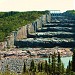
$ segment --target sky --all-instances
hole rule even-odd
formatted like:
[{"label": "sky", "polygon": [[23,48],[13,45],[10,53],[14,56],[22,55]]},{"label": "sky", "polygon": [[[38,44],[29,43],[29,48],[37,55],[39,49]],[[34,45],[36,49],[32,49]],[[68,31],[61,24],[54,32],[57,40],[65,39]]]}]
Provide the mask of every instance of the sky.
[{"label": "sky", "polygon": [[0,0],[0,11],[31,11],[36,10],[40,11],[45,10],[60,10],[62,12],[68,10],[74,10],[75,8],[75,0]]}]

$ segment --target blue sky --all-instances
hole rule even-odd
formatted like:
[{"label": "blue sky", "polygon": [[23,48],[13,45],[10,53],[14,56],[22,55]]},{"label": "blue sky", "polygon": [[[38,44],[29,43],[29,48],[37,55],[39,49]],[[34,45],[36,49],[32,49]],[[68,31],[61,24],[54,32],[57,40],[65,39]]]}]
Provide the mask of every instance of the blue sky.
[{"label": "blue sky", "polygon": [[40,10],[40,11],[43,10],[61,10],[62,11],[71,10],[75,9],[75,3],[74,5],[75,1],[75,0],[0,0],[0,11],[27,11]]}]

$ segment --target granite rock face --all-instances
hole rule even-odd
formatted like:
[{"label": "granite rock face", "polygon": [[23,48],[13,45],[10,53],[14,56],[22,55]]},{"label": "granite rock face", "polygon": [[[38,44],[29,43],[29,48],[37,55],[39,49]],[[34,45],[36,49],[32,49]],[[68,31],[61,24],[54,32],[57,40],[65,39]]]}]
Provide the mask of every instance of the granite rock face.
[{"label": "granite rock face", "polygon": [[[32,58],[30,59],[24,59],[12,58],[8,58],[6,59],[0,60],[0,69],[2,72],[6,70],[7,68],[6,66],[8,65],[8,69],[11,71],[15,72],[20,73],[23,71],[24,61],[26,65],[26,68],[30,68],[30,64],[32,60]],[[43,60],[38,59],[34,59],[35,65],[39,63],[39,62]]]}]

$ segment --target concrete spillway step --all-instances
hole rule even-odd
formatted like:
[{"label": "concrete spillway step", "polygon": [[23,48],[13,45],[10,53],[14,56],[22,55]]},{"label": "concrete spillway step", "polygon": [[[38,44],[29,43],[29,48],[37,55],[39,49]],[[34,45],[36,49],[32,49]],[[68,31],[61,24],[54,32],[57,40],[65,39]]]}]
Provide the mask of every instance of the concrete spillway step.
[{"label": "concrete spillway step", "polygon": [[39,47],[48,48],[49,48],[57,46],[62,47],[74,47],[75,45],[75,39],[71,38],[65,38],[67,39],[61,38],[63,39],[59,38],[54,38],[56,37],[52,38],[44,38],[46,39],[42,38],[29,38],[18,41],[15,41],[15,46],[18,47],[22,48],[27,47],[33,47],[31,48],[35,47],[33,48],[37,47],[41,48]]},{"label": "concrete spillway step", "polygon": [[65,21],[66,20],[60,22],[59,20],[59,22],[57,21],[49,22],[52,23],[59,23],[57,24],[62,23],[74,23],[75,25],[75,20],[69,20]]},{"label": "concrete spillway step", "polygon": [[60,31],[71,32],[75,32],[75,29],[71,27],[42,27],[44,28],[40,28],[36,31],[39,32],[46,32],[50,31],[53,32],[51,31],[56,32]]},{"label": "concrete spillway step", "polygon": [[20,48],[30,47],[35,48],[42,48],[40,47],[46,48],[50,48],[58,46],[61,47],[65,47],[68,48],[66,47],[72,48],[70,47],[75,47],[75,42],[59,42],[61,43],[53,42],[47,42],[49,41],[41,42],[32,42],[20,41],[16,41],[15,44],[16,48],[18,46]]},{"label": "concrete spillway step", "polygon": [[68,23],[69,24],[59,23],[60,24],[54,23],[55,24],[52,23],[48,24],[42,25],[42,27],[75,27],[75,24],[74,24],[70,23],[72,24]]},{"label": "concrete spillway step", "polygon": [[74,42],[75,40],[75,39],[71,38],[60,38],[55,37],[51,38],[29,38],[21,40],[22,41],[26,42],[24,41],[29,42],[58,42],[56,43],[64,42]]},{"label": "concrete spillway step", "polygon": [[26,37],[31,38],[41,38],[39,37],[46,38],[50,38],[54,37],[63,38],[72,38],[70,37],[75,38],[75,34],[70,32],[38,32],[36,33],[30,34]]},{"label": "concrete spillway step", "polygon": [[54,37],[61,38],[71,38],[71,37],[75,38],[75,35],[63,34],[65,35],[62,34],[58,34],[60,35],[28,35],[28,38],[41,38],[39,37],[46,38],[50,38]]}]

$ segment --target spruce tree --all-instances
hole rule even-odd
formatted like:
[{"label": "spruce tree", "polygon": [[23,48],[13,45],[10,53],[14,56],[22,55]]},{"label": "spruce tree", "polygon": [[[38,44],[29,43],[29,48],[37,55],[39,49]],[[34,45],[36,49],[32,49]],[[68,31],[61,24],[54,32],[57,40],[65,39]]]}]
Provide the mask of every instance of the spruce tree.
[{"label": "spruce tree", "polygon": [[58,75],[62,74],[61,73],[61,59],[59,51],[58,54],[58,64],[57,62],[58,68],[58,72],[57,70]]},{"label": "spruce tree", "polygon": [[50,56],[49,54],[49,61],[48,59],[49,65],[51,63]]},{"label": "spruce tree", "polygon": [[30,71],[33,71],[35,66],[34,61],[35,60],[32,60],[30,66]]},{"label": "spruce tree", "polygon": [[65,64],[61,63],[61,74],[64,75],[65,72],[64,65]]},{"label": "spruce tree", "polygon": [[66,73],[67,74],[69,75],[69,66],[67,66]]},{"label": "spruce tree", "polygon": [[72,71],[75,72],[75,49],[74,49],[72,57]]},{"label": "spruce tree", "polygon": [[51,68],[49,63],[48,68],[48,72],[50,75],[51,71]]},{"label": "spruce tree", "polygon": [[48,68],[47,59],[46,61],[45,59],[45,67],[44,67],[46,74],[48,70]]},{"label": "spruce tree", "polygon": [[51,71],[50,67],[51,59],[49,54],[49,56],[48,63],[49,61],[48,69],[49,75]]},{"label": "spruce tree", "polygon": [[69,59],[69,71],[71,71],[71,63]]},{"label": "spruce tree", "polygon": [[41,67],[39,62],[38,64],[38,69],[39,73],[41,71]]},{"label": "spruce tree", "polygon": [[60,53],[58,51],[58,63],[62,62],[61,61]]},{"label": "spruce tree", "polygon": [[55,75],[56,65],[56,56],[55,52],[52,56],[52,75]]},{"label": "spruce tree", "polygon": [[66,70],[67,75],[68,74],[72,74],[71,73],[72,68],[71,70],[71,64],[70,59]]},{"label": "spruce tree", "polygon": [[40,67],[41,73],[43,69],[43,63],[41,63]]},{"label": "spruce tree", "polygon": [[24,74],[26,71],[26,65],[24,61],[23,72]]}]

